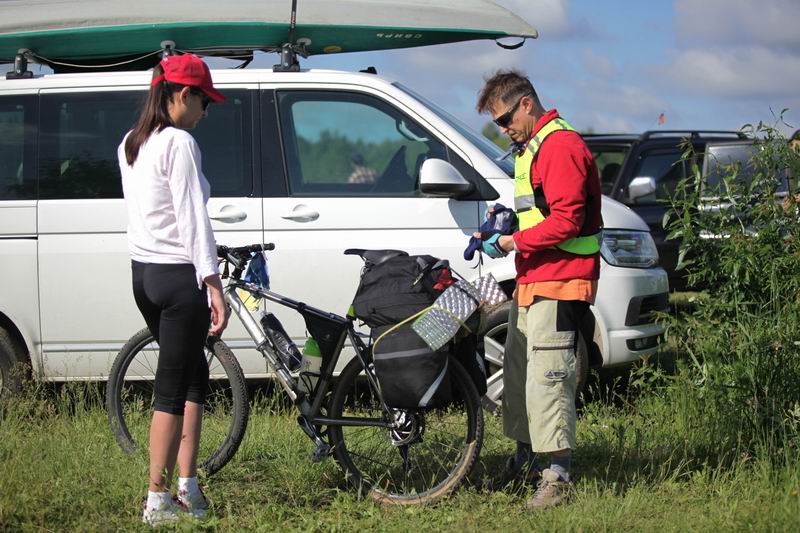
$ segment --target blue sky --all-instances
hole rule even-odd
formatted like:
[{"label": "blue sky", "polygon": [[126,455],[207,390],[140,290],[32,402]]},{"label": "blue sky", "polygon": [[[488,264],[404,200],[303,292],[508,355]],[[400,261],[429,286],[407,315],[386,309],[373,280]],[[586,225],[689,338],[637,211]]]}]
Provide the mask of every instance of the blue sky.
[{"label": "blue sky", "polygon": [[[501,49],[492,40],[389,51],[315,56],[301,61],[303,67],[355,70],[374,65],[383,77],[399,80],[479,130],[489,119],[474,112],[475,99],[485,77],[500,68],[518,68],[529,75],[545,107],[555,107],[578,129],[592,128],[598,132],[639,132],[650,129],[737,129],[749,122],[775,124],[782,109],[789,108],[779,129],[788,134],[800,127],[800,0],[494,0],[520,16],[540,31],[540,37],[513,51]],[[251,67],[272,68],[277,55],[259,53]],[[212,66],[225,68],[235,63],[225,60],[210,60]],[[659,126],[656,119],[664,112],[666,124]]]},{"label": "blue sky", "polygon": [[[659,127],[656,121],[660,113],[665,113],[665,124],[660,128],[733,129],[762,120],[772,125],[782,108],[789,108],[782,130],[790,134],[800,123],[800,0],[649,0],[645,1],[533,0],[497,0],[537,28],[541,36],[515,51],[502,50],[492,41],[466,43],[390,51],[312,57],[301,62],[305,68],[358,69],[373,65],[382,76],[402,81],[478,129],[489,120],[474,113],[474,104],[484,76],[499,68],[517,67],[529,75],[546,107],[555,107],[579,129],[593,128],[599,132],[638,132]],[[276,61],[274,55],[260,55],[252,66],[269,67]]]}]

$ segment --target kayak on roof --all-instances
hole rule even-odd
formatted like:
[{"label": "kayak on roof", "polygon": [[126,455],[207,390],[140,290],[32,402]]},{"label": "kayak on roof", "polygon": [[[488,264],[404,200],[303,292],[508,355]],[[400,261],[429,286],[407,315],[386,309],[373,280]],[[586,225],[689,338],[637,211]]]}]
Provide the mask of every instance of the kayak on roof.
[{"label": "kayak on roof", "polygon": [[[144,68],[157,62],[162,41],[173,41],[178,52],[189,51],[208,56],[237,57],[257,50],[276,51],[289,39],[292,11],[292,0],[242,0],[221,6],[218,1],[206,0],[178,1],[139,0],[135,2],[116,0],[65,1],[61,0],[11,0],[0,3],[0,62],[12,62],[20,50],[27,49],[38,63],[71,62],[93,64],[121,61],[152,54],[153,58]],[[514,13],[487,0],[336,0],[298,0],[292,44],[301,43],[306,55],[394,49],[481,39],[537,38],[537,31]]]}]

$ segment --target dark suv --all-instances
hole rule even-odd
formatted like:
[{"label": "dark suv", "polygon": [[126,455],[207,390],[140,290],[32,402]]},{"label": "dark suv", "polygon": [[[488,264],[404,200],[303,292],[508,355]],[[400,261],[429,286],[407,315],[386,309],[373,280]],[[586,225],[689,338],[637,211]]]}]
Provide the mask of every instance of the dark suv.
[{"label": "dark suv", "polygon": [[632,208],[649,226],[659,252],[660,264],[668,273],[670,287],[674,290],[686,289],[686,281],[682,274],[676,271],[679,241],[665,239],[666,232],[662,225],[669,198],[678,182],[690,173],[690,165],[682,159],[687,140],[693,146],[700,168],[708,168],[704,160],[711,146],[724,145],[731,149],[726,151],[748,159],[753,141],[740,131],[682,131],[660,130],[637,134],[584,134],[583,138],[592,152],[600,173],[602,193]]}]

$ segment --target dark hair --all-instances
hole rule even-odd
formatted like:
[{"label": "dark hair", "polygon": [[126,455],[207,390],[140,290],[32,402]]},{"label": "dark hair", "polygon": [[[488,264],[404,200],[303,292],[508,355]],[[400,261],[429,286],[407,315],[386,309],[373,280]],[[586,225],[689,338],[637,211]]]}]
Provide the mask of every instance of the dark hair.
[{"label": "dark hair", "polygon": [[[172,94],[183,89],[184,85],[172,83],[163,80],[151,86],[137,121],[127,138],[125,144],[125,154],[128,165],[133,165],[137,158],[141,147],[147,140],[153,132],[161,131],[167,127],[174,125],[168,111],[168,106]],[[163,70],[160,64],[153,69],[153,80],[163,74]]]},{"label": "dark hair", "polygon": [[512,105],[514,101],[523,96],[530,94],[535,101],[538,101],[538,96],[529,79],[521,72],[515,69],[498,71],[488,79],[485,79],[485,83],[479,94],[478,100],[476,108],[479,113],[487,113],[491,111],[490,107],[499,101]]}]

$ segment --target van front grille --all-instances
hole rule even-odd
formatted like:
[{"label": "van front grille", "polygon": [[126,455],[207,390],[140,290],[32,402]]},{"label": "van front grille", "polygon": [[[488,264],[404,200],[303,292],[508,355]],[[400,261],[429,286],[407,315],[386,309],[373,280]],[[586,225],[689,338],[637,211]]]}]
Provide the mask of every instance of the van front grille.
[{"label": "van front grille", "polygon": [[657,311],[665,311],[668,309],[669,295],[667,292],[659,294],[633,298],[630,302],[626,316],[625,326],[633,326],[647,324],[653,322]]}]

